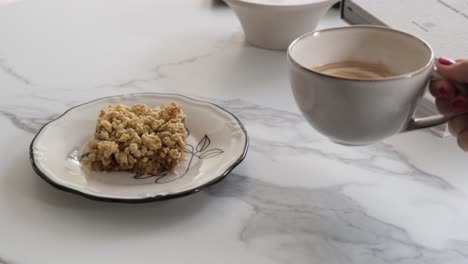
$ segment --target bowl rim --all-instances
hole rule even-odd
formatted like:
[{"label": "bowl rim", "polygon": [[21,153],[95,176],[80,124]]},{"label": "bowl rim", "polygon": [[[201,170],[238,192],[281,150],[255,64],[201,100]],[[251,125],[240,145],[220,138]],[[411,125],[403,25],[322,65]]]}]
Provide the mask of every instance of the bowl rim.
[{"label": "bowl rim", "polygon": [[228,4],[236,4],[241,6],[250,7],[262,7],[266,8],[287,9],[304,7],[308,6],[315,7],[326,5],[330,5],[331,6],[341,1],[339,0],[307,0],[303,2],[305,3],[287,4],[270,4],[266,3],[250,2],[243,0],[222,0],[224,1]]}]

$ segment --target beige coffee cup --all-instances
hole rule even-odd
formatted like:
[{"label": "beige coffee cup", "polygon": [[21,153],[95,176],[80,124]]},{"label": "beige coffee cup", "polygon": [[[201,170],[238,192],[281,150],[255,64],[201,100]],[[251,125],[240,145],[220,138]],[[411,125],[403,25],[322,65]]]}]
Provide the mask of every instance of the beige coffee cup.
[{"label": "beige coffee cup", "polygon": [[[294,41],[288,48],[288,56],[291,85],[296,102],[303,115],[314,128],[335,142],[348,145],[363,145],[373,143],[402,132],[439,125],[447,121],[447,117],[439,115],[418,119],[414,118],[415,110],[424,93],[428,83],[434,75],[434,53],[431,47],[423,40],[407,33],[384,27],[372,26],[352,26],[321,30],[303,35]],[[352,63],[358,64],[355,68],[351,67]]]}]

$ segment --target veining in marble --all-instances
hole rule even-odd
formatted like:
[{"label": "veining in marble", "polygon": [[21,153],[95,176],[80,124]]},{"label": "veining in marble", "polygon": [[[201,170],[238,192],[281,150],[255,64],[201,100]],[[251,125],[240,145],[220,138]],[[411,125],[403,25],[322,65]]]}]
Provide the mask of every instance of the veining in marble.
[{"label": "veining in marble", "polygon": [[104,87],[123,88],[141,88],[153,84],[162,79],[167,78],[167,73],[164,71],[172,68],[179,67],[189,64],[197,63],[206,58],[208,58],[216,55],[216,53],[221,51],[225,48],[234,47],[240,44],[242,45],[243,41],[242,37],[237,30],[229,38],[217,41],[213,44],[211,49],[207,52],[201,54],[195,55],[185,58],[181,58],[177,60],[169,62],[162,63],[155,66],[152,70],[152,76],[145,78],[139,78],[123,81],[119,83],[113,84],[103,84],[96,87],[98,88]]},{"label": "veining in marble", "polygon": [[21,115],[21,116],[14,112],[9,112],[5,110],[0,110],[0,115],[4,116],[5,117],[17,128],[21,130],[23,130],[30,133],[36,133],[39,129],[41,127],[46,123],[54,118],[54,116],[52,117],[30,117],[23,115]]},{"label": "veining in marble", "polygon": [[[445,263],[444,260],[459,261],[449,263],[462,263],[468,253],[468,243],[454,241],[449,248],[442,250],[431,249],[412,240],[404,229],[382,221],[370,215],[357,203],[342,193],[343,186],[313,189],[297,187],[280,187],[245,176],[234,174],[223,183],[209,190],[210,195],[240,199],[254,208],[254,213],[246,223],[239,235],[241,240],[253,250],[261,251],[280,263],[331,263],[335,264],[354,263],[373,263],[377,264],[396,263],[410,264]],[[296,259],[292,256],[302,256]]]},{"label": "veining in marble", "polygon": [[7,75],[8,75],[16,80],[21,83],[27,85],[31,85],[31,82],[24,76],[15,71],[5,60],[0,58],[0,69]]}]

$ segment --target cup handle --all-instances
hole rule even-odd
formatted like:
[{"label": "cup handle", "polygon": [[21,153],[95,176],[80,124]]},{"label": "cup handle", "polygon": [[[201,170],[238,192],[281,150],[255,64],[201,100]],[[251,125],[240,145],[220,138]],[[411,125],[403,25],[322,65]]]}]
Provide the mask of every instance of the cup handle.
[{"label": "cup handle", "polygon": [[[406,132],[409,131],[428,128],[444,124],[452,118],[459,115],[467,113],[456,113],[458,114],[442,115],[435,115],[427,117],[419,118],[412,118],[412,119],[404,131]],[[453,83],[459,93],[463,94],[468,95],[468,86],[458,83]],[[435,66],[431,76],[431,81],[443,80],[443,77],[438,74]]]},{"label": "cup handle", "polygon": [[434,116],[425,117],[421,118],[412,118],[412,119],[408,125],[404,132],[412,131],[415,130],[428,128],[444,124],[445,123],[450,120],[453,116],[434,115]]}]

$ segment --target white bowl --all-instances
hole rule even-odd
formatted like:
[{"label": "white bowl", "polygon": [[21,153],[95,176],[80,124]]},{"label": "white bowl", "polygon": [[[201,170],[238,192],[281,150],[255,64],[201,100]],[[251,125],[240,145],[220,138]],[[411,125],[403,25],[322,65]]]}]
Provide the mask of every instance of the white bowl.
[{"label": "white bowl", "polygon": [[332,6],[340,0],[225,0],[226,3],[233,9],[240,21],[245,33],[247,42],[255,46],[262,48],[278,50],[285,50],[294,39],[308,32],[315,30],[318,23],[331,6]]}]

